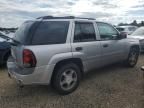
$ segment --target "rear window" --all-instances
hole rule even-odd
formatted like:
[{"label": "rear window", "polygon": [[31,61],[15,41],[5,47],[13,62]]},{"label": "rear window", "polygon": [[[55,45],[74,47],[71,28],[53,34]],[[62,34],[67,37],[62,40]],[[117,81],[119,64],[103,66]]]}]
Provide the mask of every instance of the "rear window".
[{"label": "rear window", "polygon": [[25,44],[25,39],[29,32],[30,28],[34,22],[30,21],[23,23],[18,29],[15,34],[14,39],[20,42],[20,43]]},{"label": "rear window", "polygon": [[68,31],[69,25],[69,21],[43,21],[45,22],[41,22],[33,36],[32,40],[32,44],[35,45],[39,45],[54,44],[61,44],[66,42],[66,39]]}]

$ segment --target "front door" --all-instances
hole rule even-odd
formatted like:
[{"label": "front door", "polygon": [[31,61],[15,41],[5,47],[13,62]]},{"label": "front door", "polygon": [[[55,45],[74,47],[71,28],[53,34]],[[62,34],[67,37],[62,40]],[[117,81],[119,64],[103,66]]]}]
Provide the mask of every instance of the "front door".
[{"label": "front door", "polygon": [[125,47],[124,43],[125,44],[123,39],[119,40],[121,39],[117,39],[117,37],[119,33],[112,25],[106,23],[98,22],[97,21],[97,26],[99,31],[100,37],[101,46],[102,52],[102,63],[105,64],[103,65],[108,64],[120,61],[121,60],[122,60],[124,52],[124,45]]}]

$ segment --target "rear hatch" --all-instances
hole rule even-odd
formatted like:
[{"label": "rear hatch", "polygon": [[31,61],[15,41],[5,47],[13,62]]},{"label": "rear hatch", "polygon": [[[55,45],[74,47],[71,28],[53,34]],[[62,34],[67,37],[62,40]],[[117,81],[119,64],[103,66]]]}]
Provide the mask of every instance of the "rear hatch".
[{"label": "rear hatch", "polygon": [[11,49],[12,55],[17,65],[21,67],[26,67],[30,66],[31,67],[35,67],[35,63],[37,66],[41,66],[46,65],[52,56],[57,54],[60,53],[64,53],[69,52],[71,51],[71,47],[70,44],[66,45],[65,45],[69,28],[69,21],[57,21],[53,20],[47,21],[40,21],[38,20],[33,22],[31,21],[26,22],[17,30],[13,39],[19,42],[21,44],[13,45]]},{"label": "rear hatch", "polygon": [[23,65],[22,61],[22,57],[23,49],[24,45],[28,44],[28,43],[30,40],[30,34],[31,30],[30,32],[32,25],[35,23],[32,21],[28,21],[24,23],[23,23],[16,32],[13,38],[15,40],[18,42],[19,42],[19,44],[13,45],[11,47],[11,51],[12,57],[17,65],[22,66]]}]

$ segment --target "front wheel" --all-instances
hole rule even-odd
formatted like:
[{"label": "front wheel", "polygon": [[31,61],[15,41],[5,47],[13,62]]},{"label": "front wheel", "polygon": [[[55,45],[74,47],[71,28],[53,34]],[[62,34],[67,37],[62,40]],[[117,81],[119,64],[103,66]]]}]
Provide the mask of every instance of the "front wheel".
[{"label": "front wheel", "polygon": [[132,67],[134,67],[137,63],[139,55],[139,49],[136,47],[132,47],[130,50],[129,55],[126,61],[127,66]]},{"label": "front wheel", "polygon": [[55,73],[53,81],[53,85],[54,87],[60,94],[64,94],[64,95],[68,94],[72,92],[78,87],[81,77],[80,69],[79,68],[76,64],[72,63],[68,63],[70,64],[65,64],[58,68]]}]

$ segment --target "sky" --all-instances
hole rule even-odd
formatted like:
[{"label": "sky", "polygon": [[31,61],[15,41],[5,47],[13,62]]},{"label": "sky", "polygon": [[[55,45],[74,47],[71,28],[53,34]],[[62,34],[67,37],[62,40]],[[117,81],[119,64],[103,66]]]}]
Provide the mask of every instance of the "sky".
[{"label": "sky", "polygon": [[96,18],[96,20],[108,22],[113,24],[117,24],[122,22],[125,23],[129,23],[133,21],[133,20],[137,20],[139,22],[143,20],[144,20],[144,0],[0,0],[0,27],[19,27],[24,21],[34,19],[41,16],[51,15],[56,16],[68,16],[87,17]]}]

